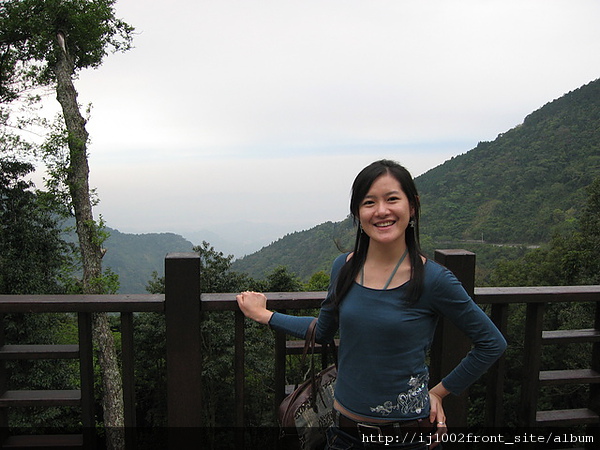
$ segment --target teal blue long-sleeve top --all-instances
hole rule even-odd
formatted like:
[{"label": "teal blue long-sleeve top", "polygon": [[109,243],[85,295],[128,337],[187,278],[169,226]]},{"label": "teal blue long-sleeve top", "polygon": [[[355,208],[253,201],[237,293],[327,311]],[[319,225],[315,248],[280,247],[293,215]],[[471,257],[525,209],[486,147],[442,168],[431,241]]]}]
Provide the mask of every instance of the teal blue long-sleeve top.
[{"label": "teal blue long-sleeve top", "polygon": [[[506,348],[505,339],[490,319],[473,301],[453,274],[442,266],[430,260],[424,264],[425,276],[423,293],[417,303],[409,304],[406,294],[406,284],[394,289],[382,290],[367,288],[355,282],[341,303],[338,312],[332,303],[331,296],[336,277],[347,257],[346,253],[335,260],[332,268],[329,294],[322,305],[317,322],[317,342],[330,342],[339,328],[340,345],[338,351],[338,377],[335,388],[335,398],[346,409],[361,416],[378,419],[407,420],[429,416],[428,369],[425,359],[432,341],[439,316],[446,316],[472,340],[473,348],[465,357],[442,381],[445,388],[454,394],[459,394],[475,381],[496,361]],[[313,318],[274,313],[269,323],[272,328],[303,339]]]}]

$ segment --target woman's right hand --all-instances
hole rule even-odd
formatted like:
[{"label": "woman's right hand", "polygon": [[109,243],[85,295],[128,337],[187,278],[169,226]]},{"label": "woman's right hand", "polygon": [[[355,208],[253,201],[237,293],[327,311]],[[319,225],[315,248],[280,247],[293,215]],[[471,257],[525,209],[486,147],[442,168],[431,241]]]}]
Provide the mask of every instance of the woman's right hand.
[{"label": "woman's right hand", "polygon": [[236,296],[239,307],[245,316],[261,324],[268,324],[273,312],[268,310],[266,307],[267,299],[265,295],[261,293],[245,291]]}]

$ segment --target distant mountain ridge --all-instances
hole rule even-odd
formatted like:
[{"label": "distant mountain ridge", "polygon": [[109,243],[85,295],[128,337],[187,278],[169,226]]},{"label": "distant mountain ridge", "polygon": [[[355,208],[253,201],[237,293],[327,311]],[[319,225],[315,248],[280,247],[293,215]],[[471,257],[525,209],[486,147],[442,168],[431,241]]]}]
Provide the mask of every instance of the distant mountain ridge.
[{"label": "distant mountain ridge", "polygon": [[108,250],[103,258],[103,268],[109,268],[119,276],[120,287],[119,292],[123,294],[140,294],[147,293],[145,288],[151,279],[152,274],[155,270],[160,276],[164,275],[164,260],[166,255],[171,252],[192,252],[193,244],[181,236],[171,233],[126,234],[114,229],[106,228],[110,235],[103,245]]},{"label": "distant mountain ridge", "polygon": [[[469,152],[454,158],[416,178],[422,205],[422,235],[428,243],[444,241],[482,240],[499,243],[537,244],[547,242],[556,228],[563,226],[577,216],[586,199],[585,188],[600,175],[600,80],[596,80],[549,103],[527,116],[522,124],[500,135],[492,142],[482,142]],[[233,269],[259,278],[280,265],[284,265],[305,280],[312,274],[320,270],[329,270],[329,264],[338,252],[336,241],[345,243],[346,248],[352,248],[352,222],[347,219],[341,222],[323,224],[306,231],[290,234],[257,252],[234,262]]]}]

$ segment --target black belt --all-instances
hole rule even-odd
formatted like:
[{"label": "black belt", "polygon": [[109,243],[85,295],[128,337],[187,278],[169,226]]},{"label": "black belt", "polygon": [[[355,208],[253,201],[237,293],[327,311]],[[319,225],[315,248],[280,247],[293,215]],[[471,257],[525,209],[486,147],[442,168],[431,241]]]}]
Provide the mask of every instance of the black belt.
[{"label": "black belt", "polygon": [[402,421],[386,423],[379,423],[355,421],[334,410],[334,414],[336,418],[336,426],[346,433],[359,438],[363,435],[390,436],[396,437],[411,434],[429,434],[434,432],[436,428],[435,424],[430,422],[427,418],[408,421]]}]

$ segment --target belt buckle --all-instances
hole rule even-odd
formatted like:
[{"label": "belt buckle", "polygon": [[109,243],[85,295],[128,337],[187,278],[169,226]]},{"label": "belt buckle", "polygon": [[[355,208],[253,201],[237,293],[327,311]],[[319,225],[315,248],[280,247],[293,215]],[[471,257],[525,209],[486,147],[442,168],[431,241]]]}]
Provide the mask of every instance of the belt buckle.
[{"label": "belt buckle", "polygon": [[[357,423],[357,428],[360,433],[365,434],[372,434],[376,433],[378,437],[383,436],[383,432],[379,426],[362,423]],[[364,428],[367,431],[363,431]]]}]

